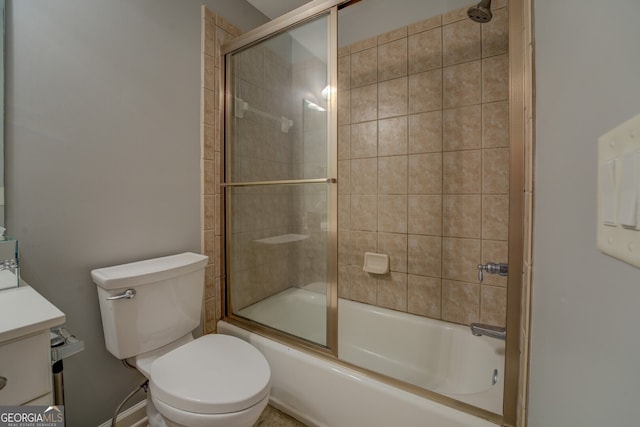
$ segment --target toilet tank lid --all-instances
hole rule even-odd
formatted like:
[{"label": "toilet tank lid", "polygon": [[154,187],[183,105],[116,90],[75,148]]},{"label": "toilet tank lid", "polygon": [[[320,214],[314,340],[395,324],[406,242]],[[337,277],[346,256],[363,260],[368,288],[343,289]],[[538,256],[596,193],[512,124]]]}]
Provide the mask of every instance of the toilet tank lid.
[{"label": "toilet tank lid", "polygon": [[205,267],[208,260],[207,256],[189,252],[179,254],[151,259],[92,270],[91,275],[94,282],[99,286],[105,289],[116,289],[142,285],[158,281],[169,279],[196,271]]}]

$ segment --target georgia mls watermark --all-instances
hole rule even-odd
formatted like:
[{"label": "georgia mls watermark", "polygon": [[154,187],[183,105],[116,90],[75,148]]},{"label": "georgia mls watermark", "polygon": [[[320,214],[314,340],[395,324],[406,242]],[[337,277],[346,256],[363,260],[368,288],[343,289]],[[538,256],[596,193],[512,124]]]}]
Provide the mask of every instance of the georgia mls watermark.
[{"label": "georgia mls watermark", "polygon": [[56,406],[0,406],[0,427],[65,427],[64,414],[64,405]]}]

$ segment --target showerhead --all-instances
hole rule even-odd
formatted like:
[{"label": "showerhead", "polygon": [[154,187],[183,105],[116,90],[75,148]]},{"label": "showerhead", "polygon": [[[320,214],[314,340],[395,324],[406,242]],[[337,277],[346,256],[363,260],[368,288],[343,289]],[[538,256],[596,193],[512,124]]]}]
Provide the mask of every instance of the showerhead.
[{"label": "showerhead", "polygon": [[482,0],[478,5],[470,7],[467,12],[468,17],[472,20],[479,23],[485,23],[489,22],[492,18],[492,14],[490,8],[491,0]]}]

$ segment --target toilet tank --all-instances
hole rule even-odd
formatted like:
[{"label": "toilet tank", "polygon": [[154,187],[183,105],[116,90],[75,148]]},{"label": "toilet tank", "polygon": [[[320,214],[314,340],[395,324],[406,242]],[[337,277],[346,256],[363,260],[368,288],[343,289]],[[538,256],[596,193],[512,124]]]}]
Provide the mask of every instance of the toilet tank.
[{"label": "toilet tank", "polygon": [[[91,276],[97,287],[106,347],[116,357],[120,359],[132,357],[164,346],[186,335],[199,325],[203,300],[204,274],[208,256],[192,253],[183,253],[175,255],[93,270]],[[136,291],[132,298],[107,299],[124,295],[128,290]]]}]

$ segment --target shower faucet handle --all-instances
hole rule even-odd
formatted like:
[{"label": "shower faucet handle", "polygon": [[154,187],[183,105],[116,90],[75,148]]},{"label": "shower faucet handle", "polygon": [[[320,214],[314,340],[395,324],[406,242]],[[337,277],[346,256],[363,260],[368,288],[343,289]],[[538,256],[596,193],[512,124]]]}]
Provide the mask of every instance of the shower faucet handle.
[{"label": "shower faucet handle", "polygon": [[508,264],[504,263],[499,263],[489,262],[485,264],[477,264],[478,274],[478,279],[481,284],[484,278],[484,272],[491,274],[496,274],[502,276],[508,276]]}]

